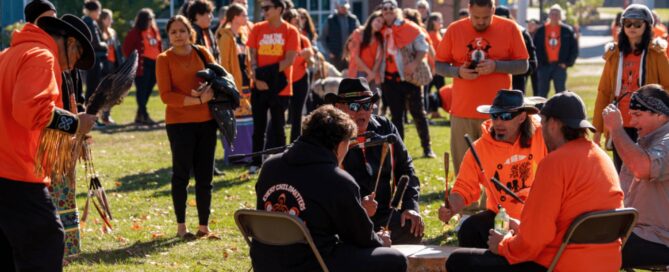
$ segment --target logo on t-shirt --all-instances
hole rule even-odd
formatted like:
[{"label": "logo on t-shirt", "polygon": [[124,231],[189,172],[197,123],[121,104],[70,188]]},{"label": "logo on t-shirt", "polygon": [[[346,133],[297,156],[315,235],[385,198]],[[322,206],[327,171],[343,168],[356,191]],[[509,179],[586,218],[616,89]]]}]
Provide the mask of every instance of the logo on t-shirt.
[{"label": "logo on t-shirt", "polygon": [[477,37],[471,41],[467,44],[469,60],[471,61],[476,60],[478,63],[484,60],[488,57],[488,53],[491,47],[492,47],[488,41],[482,37]]},{"label": "logo on t-shirt", "polygon": [[281,212],[287,213],[294,216],[299,216],[300,212],[304,211],[306,207],[304,200],[299,191],[291,185],[283,183],[282,184],[278,184],[271,187],[265,192],[262,199],[264,203],[264,208],[266,211]]},{"label": "logo on t-shirt", "polygon": [[559,44],[559,40],[558,33],[554,31],[551,31],[549,35],[549,43],[548,41],[549,46],[553,47],[557,47]]},{"label": "logo on t-shirt", "polygon": [[263,34],[262,38],[259,42],[259,46],[258,53],[259,55],[274,56],[282,56],[284,52],[285,39],[281,33],[273,33],[269,34]]},{"label": "logo on t-shirt", "polygon": [[[523,154],[515,154],[506,159],[503,164],[498,164],[494,176],[496,178],[509,189],[515,193],[517,193],[521,199],[525,199],[529,191],[530,185],[529,183],[532,176],[536,169],[536,165],[532,154],[527,155]],[[502,189],[497,186],[495,188],[498,192],[500,202],[504,202],[508,199],[505,193],[502,195]],[[511,197],[511,201],[516,202]]]}]

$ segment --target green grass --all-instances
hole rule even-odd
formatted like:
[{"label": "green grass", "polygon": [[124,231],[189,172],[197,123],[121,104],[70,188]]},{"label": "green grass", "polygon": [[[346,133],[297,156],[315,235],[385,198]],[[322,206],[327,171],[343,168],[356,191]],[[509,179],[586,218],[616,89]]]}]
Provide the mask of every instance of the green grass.
[{"label": "green grass", "polygon": [[[176,228],[170,192],[171,158],[169,144],[163,127],[151,129],[124,125],[114,128],[93,132],[94,143],[93,148],[95,166],[107,191],[115,220],[113,233],[103,234],[97,213],[92,213],[82,229],[82,253],[66,267],[65,271],[247,271],[250,267],[248,248],[238,231],[233,219],[234,211],[241,208],[253,208],[255,204],[254,185],[257,177],[253,176],[249,179],[243,175],[246,169],[239,167],[225,167],[226,176],[213,178],[214,192],[212,203],[211,228],[221,234],[222,241],[201,241],[183,242],[175,238]],[[456,244],[450,227],[445,227],[437,218],[437,209],[443,201],[444,185],[443,163],[440,159],[415,158],[415,167],[422,184],[420,205],[426,225],[425,242],[431,244]],[[590,115],[594,102],[599,74],[593,75],[592,70],[601,69],[601,65],[578,65],[569,71],[568,87],[581,95],[587,103]],[[449,149],[450,129],[444,124],[430,127],[434,151],[440,155]],[[120,124],[130,124],[134,119],[136,107],[135,98],[131,95],[123,103],[112,110],[112,117]],[[414,126],[406,127],[407,143],[410,154],[418,156],[422,153]],[[155,120],[164,120],[164,106],[156,94],[149,101],[149,111]],[[187,224],[192,231],[197,229],[197,210],[190,202],[187,211]],[[85,201],[85,189],[88,183],[80,179],[78,185],[78,204],[81,209]],[[189,201],[194,200],[193,183],[191,179]],[[215,158],[222,158],[222,148],[219,143]],[[81,167],[79,177],[84,176]],[[445,119],[437,122],[445,123]]]}]

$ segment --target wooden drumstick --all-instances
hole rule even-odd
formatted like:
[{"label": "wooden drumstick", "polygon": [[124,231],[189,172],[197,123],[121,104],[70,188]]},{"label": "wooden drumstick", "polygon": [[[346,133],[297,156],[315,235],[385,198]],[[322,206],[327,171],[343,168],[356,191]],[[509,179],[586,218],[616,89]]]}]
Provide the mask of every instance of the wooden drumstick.
[{"label": "wooden drumstick", "polygon": [[374,188],[373,193],[374,197],[377,190],[382,170],[385,160],[387,156],[388,150],[388,143],[383,143],[382,148],[380,162],[378,170]]},{"label": "wooden drumstick", "polygon": [[450,196],[449,179],[449,152],[444,152],[444,159],[445,179],[445,196],[444,203],[446,208],[450,210],[449,194]]}]

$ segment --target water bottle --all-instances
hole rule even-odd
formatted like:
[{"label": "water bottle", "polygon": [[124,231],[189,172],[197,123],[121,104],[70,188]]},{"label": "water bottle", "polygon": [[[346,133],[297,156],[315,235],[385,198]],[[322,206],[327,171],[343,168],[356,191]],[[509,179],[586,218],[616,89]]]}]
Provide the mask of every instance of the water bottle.
[{"label": "water bottle", "polygon": [[499,210],[494,220],[494,230],[504,235],[509,231],[509,217],[507,213],[505,207],[504,209],[501,205],[497,205]]}]

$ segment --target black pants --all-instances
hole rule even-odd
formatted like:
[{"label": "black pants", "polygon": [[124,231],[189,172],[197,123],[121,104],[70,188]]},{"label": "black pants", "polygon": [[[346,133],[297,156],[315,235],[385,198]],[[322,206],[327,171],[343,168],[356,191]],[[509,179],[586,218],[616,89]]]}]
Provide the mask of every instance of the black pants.
[{"label": "black pants", "polygon": [[0,178],[0,270],[5,271],[62,271],[62,264],[64,253],[64,232],[61,222],[46,186],[41,184],[13,181]]},{"label": "black pants", "polygon": [[307,94],[309,90],[309,77],[307,73],[301,79],[293,83],[293,96],[290,97],[290,103],[289,114],[291,123],[291,127],[290,142],[294,142],[301,133],[302,112],[304,107]]},{"label": "black pants", "polygon": [[99,84],[100,81],[103,76],[103,59],[97,57],[94,64],[92,68],[86,71],[86,87],[85,98],[88,99],[93,93]]},{"label": "black pants", "polygon": [[383,95],[388,103],[392,117],[392,122],[397,128],[402,139],[404,139],[404,126],[403,119],[406,100],[409,102],[409,110],[414,120],[423,149],[426,150],[431,148],[429,129],[428,127],[426,115],[424,109],[422,92],[421,88],[410,83],[401,81],[397,82],[395,78],[389,79],[388,75],[382,85]]},{"label": "black pants", "polygon": [[661,266],[669,265],[669,247],[664,245],[645,240],[633,233],[632,233],[628,239],[622,251],[622,264],[623,268],[637,268],[662,265]]},{"label": "black pants", "polygon": [[445,85],[445,79],[443,76],[435,74],[432,80],[429,84],[425,86],[424,91],[424,103],[425,111],[428,112],[432,112],[437,110],[439,109],[431,109],[429,106],[429,97],[431,93],[432,88],[434,87],[436,91],[435,91],[438,95],[439,90]]},{"label": "black pants", "polygon": [[208,225],[208,220],[210,212],[212,189],[213,165],[216,141],[216,130],[218,125],[212,120],[207,122],[197,123],[167,124],[166,128],[172,153],[172,169],[173,173],[171,181],[172,186],[171,190],[177,223],[185,223],[187,191],[191,170],[194,175],[196,183],[195,187],[199,224],[202,225]]},{"label": "black pants", "polygon": [[[285,114],[289,101],[289,97],[272,94],[267,91],[260,91],[253,89],[251,93],[252,115],[254,124],[253,135],[253,152],[261,151],[265,148],[270,148],[286,145],[285,126]],[[253,158],[251,165],[257,166],[261,166],[261,157],[257,156]],[[270,123],[268,128],[268,119],[267,115],[268,109],[270,114]],[[267,133],[267,139],[265,145],[265,136]],[[266,133],[266,129],[271,131]]]},{"label": "black pants", "polygon": [[463,222],[457,234],[460,247],[481,248],[488,248],[487,242],[488,240],[489,230],[494,227],[494,219],[497,214],[490,210],[485,210],[469,217]]},{"label": "black pants", "polygon": [[446,263],[446,270],[449,272],[469,271],[484,272],[488,271],[495,272],[523,272],[546,271],[547,268],[533,262],[527,262],[511,265],[509,263],[503,256],[497,255],[486,249],[464,248],[456,250],[451,254]]},{"label": "black pants", "polygon": [[137,111],[138,115],[148,115],[147,108],[148,101],[151,94],[156,83],[156,62],[150,59],[144,58],[143,61],[143,75],[135,77],[136,94],[136,98],[138,109]]},{"label": "black pants", "polygon": [[[401,226],[401,212],[398,211],[393,213],[392,217],[388,226],[391,232],[391,239],[393,244],[417,244],[421,243],[423,236],[416,236],[411,233],[412,222],[409,220],[405,221],[404,227]],[[379,213],[371,218],[374,224],[374,230],[377,232],[381,230],[381,227],[385,227],[388,220],[389,213],[385,213],[388,215],[382,216],[381,217]]]},{"label": "black pants", "polygon": [[[615,147],[615,145],[613,145],[613,149],[612,151],[614,164],[616,169],[618,173],[620,173],[623,163],[622,159],[619,155]],[[631,127],[625,127],[624,130],[633,142],[636,142],[638,137],[638,133],[636,129]]]}]

